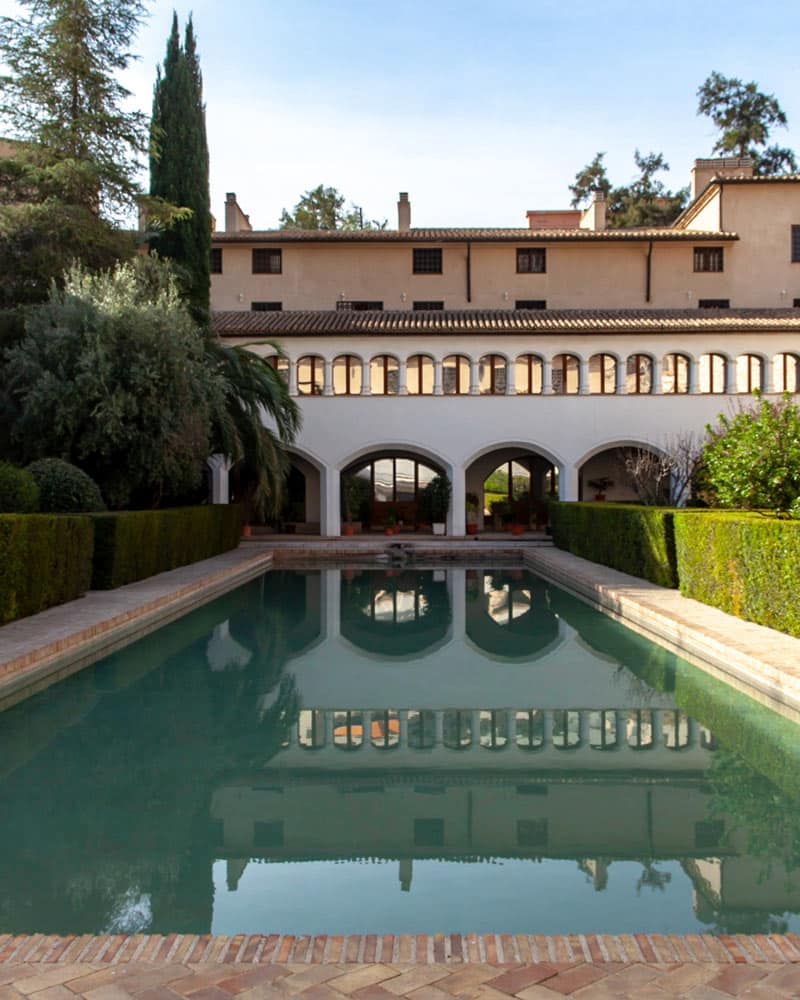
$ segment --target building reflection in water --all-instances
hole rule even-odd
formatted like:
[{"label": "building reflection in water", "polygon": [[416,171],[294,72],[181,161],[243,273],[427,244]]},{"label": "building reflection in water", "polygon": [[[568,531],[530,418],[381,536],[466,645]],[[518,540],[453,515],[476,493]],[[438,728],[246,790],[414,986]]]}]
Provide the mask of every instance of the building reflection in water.
[{"label": "building reflection in water", "polygon": [[[598,893],[614,884],[614,863],[634,860],[642,865],[637,890],[674,891],[659,863],[677,860],[695,895],[685,928],[775,930],[784,911],[800,912],[794,837],[800,826],[793,781],[798,743],[772,719],[740,736],[742,712],[753,725],[764,709],[741,708],[741,697],[693,679],[672,653],[652,645],[518,568],[424,570],[411,567],[398,571],[328,569],[270,573],[4,715],[0,736],[0,881],[0,931],[209,931],[214,913],[212,866],[224,860],[229,891],[235,893],[252,864],[380,859],[397,865],[397,890],[414,894],[414,862],[476,862],[483,859],[570,860]],[[297,893],[318,904],[299,867]],[[766,770],[782,787],[771,788],[761,774]],[[753,846],[770,840],[769,858]]]}]

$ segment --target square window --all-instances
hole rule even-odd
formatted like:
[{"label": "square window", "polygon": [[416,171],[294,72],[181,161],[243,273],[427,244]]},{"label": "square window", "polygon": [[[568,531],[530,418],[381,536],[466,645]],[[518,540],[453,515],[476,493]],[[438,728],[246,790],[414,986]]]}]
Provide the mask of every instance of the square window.
[{"label": "square window", "polygon": [[800,298],[794,298],[793,301],[793,307],[796,308],[800,308]]},{"label": "square window", "polygon": [[355,300],[336,300],[336,311],[383,311],[383,301]]},{"label": "square window", "polygon": [[444,845],[444,819],[414,819],[414,844],[417,846],[438,847]]},{"label": "square window", "polygon": [[548,840],[548,823],[547,819],[517,820],[517,843],[519,847],[536,848],[543,848],[547,846]]},{"label": "square window", "polygon": [[210,265],[210,274],[219,274],[223,273],[222,264],[222,248],[211,248]]},{"label": "square window", "polygon": [[413,274],[420,274],[433,273],[442,274],[442,250],[439,248],[413,248]]},{"label": "square window", "polygon": [[546,300],[516,300],[515,305],[515,309],[520,310],[547,310]]},{"label": "square window", "polygon": [[422,300],[422,301],[413,301],[413,311],[440,311],[444,309],[444,301]]},{"label": "square window", "polygon": [[694,268],[694,272],[717,273],[722,272],[724,263],[722,247],[695,247],[693,256]]},{"label": "square window", "polygon": [[800,225],[791,225],[791,262],[800,262]]},{"label": "square window", "polygon": [[695,822],[695,847],[700,849],[715,848],[721,846],[724,835],[725,829],[723,820],[708,820]]},{"label": "square window", "polygon": [[546,273],[546,248],[518,248],[516,252],[516,267],[517,273]]},{"label": "square window", "polygon": [[251,311],[271,312],[272,311],[282,311],[282,302],[268,301],[255,301],[251,303]]},{"label": "square window", "polygon": [[730,307],[730,299],[698,299],[698,308],[705,309],[726,309]]},{"label": "square window", "polygon": [[282,253],[281,249],[268,249],[258,248],[252,250],[252,274],[280,274],[282,271]]},{"label": "square window", "polygon": [[254,821],[254,846],[263,847],[280,847],[284,846],[284,826],[283,821],[270,822]]}]

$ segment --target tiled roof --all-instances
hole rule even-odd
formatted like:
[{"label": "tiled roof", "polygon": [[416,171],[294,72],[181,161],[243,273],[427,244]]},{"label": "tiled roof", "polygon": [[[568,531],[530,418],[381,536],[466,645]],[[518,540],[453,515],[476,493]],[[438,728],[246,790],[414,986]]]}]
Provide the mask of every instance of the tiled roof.
[{"label": "tiled roof", "polygon": [[581,310],[509,310],[400,311],[289,311],[277,312],[217,311],[212,313],[212,328],[218,335],[231,337],[254,336],[274,337],[358,334],[379,335],[532,334],[613,332],[618,333],[668,332],[800,332],[800,309]]},{"label": "tiled roof", "polygon": [[258,231],[212,232],[213,244],[238,243],[286,243],[309,242],[331,243],[350,242],[379,243],[472,242],[615,242],[730,241],[739,239],[736,232],[695,231],[690,232],[673,228],[639,229],[634,228],[597,230],[576,229],[480,228],[463,229],[451,228],[404,230],[293,230],[287,229]]}]

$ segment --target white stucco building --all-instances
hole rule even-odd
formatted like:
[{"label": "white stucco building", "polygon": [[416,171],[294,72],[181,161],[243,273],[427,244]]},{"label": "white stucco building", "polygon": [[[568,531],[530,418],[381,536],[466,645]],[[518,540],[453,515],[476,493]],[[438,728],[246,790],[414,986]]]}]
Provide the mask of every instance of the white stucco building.
[{"label": "white stucco building", "polygon": [[[276,356],[270,341],[278,341],[287,357],[274,360],[302,405],[303,427],[294,447],[290,519],[332,537],[342,532],[342,474],[361,476],[371,498],[367,517],[378,527],[389,510],[410,527],[419,490],[437,470],[448,473],[454,491],[447,532],[460,536],[465,530],[467,496],[474,493],[488,513],[485,479],[505,465],[513,519],[535,525],[548,494],[568,500],[592,498],[603,475],[612,481],[605,491],[610,500],[633,496],[618,463],[619,449],[634,446],[658,450],[679,433],[703,434],[704,427],[759,388],[769,395],[800,388],[800,176],[757,178],[747,160],[707,160],[694,163],[691,204],[670,228],[607,229],[602,199],[582,212],[528,212],[528,229],[414,229],[408,195],[400,195],[396,231],[254,231],[231,193],[227,196],[225,230],[212,235],[212,303],[214,329],[230,343],[245,344],[264,356]],[[226,493],[224,464],[214,476],[218,497]]]}]

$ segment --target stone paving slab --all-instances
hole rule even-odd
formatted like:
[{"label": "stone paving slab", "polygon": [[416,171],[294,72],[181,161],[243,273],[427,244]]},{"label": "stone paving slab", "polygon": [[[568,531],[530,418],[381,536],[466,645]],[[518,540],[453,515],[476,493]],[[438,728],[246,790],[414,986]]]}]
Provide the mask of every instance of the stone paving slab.
[{"label": "stone paving slab", "polygon": [[402,1000],[551,1000],[568,997],[586,1000],[718,1000],[731,997],[773,1000],[800,996],[800,938],[791,934],[752,937],[691,935],[680,938],[682,948],[676,948],[674,935],[382,935],[330,936],[248,935],[174,935],[133,935],[0,937],[0,1000],[232,1000]]},{"label": "stone paving slab", "polygon": [[539,548],[525,552],[525,564],[536,573],[573,592],[605,613],[683,655],[751,696],[800,722],[800,639],[736,617],[679,593],[557,549]]},{"label": "stone paving slab", "polygon": [[196,606],[265,572],[272,564],[271,551],[239,548],[215,557],[159,574],[145,580],[107,591],[90,591],[84,597],[0,627],[0,710],[74,672],[99,655],[104,655],[179,616]]}]

